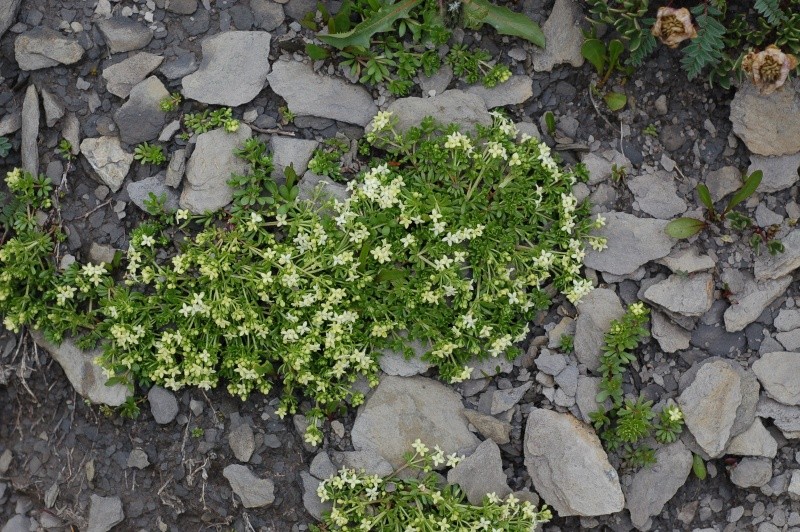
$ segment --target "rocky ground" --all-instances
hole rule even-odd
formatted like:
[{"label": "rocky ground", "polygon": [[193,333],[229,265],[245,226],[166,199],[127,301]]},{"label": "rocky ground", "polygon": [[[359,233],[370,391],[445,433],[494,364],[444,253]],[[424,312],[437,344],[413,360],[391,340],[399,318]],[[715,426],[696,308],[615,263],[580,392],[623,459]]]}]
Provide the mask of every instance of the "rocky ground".
[{"label": "rocky ground", "polygon": [[[388,107],[409,124],[427,114],[466,124],[485,121],[491,108],[505,107],[525,131],[539,135],[569,163],[584,161],[592,179],[575,190],[607,218],[608,250],[587,255],[586,264],[598,287],[575,308],[563,300],[538,320],[525,355],[513,363],[477,368],[472,379],[454,388],[437,382],[425,366],[388,356],[381,361],[386,376],[362,409],[328,423],[322,451],[302,443],[303,416],[281,422],[274,414],[275,398],[256,396],[243,403],[223,392],[139,390],[142,414],[132,422],[91,401],[119,404],[127,391],[104,387],[85,357],[66,343],[49,354],[26,337],[0,335],[0,522],[3,532],[34,530],[305,530],[323,510],[313,488],[339,465],[355,466],[386,474],[416,437],[471,456],[449,474],[475,498],[494,490],[548,503],[560,515],[543,529],[800,531],[800,299],[795,271],[800,265],[800,207],[797,202],[800,159],[800,82],[766,98],[747,87],[728,92],[685,81],[676,56],[664,47],[624,85],[630,107],[615,115],[595,108],[587,90],[594,71],[580,57],[582,10],[574,0],[524,0],[518,7],[543,24],[551,45],[545,52],[487,31],[458,33],[455,38],[487,48],[509,64],[515,77],[492,91],[463,85],[445,68],[432,78],[420,79],[414,97],[396,100],[382,90],[353,85],[334,64],[309,62],[300,52],[310,34],[296,22],[316,4],[311,0],[120,0],[9,0],[0,9],[0,134],[11,138],[15,149],[1,164],[4,170],[20,164],[66,184],[62,213],[69,236],[66,250],[79,260],[109,260],[115,249],[126,249],[129,230],[137,224],[148,192],[167,193],[170,203],[200,212],[225,205],[224,182],[238,163],[229,153],[243,138],[256,134],[270,141],[278,173],[291,162],[301,174],[318,142],[337,135],[357,140],[376,111]],[[652,339],[639,352],[626,391],[640,391],[657,403],[674,398],[684,411],[687,427],[679,442],[660,449],[656,468],[618,474],[585,421],[593,409],[602,333],[636,299],[650,304]],[[777,226],[786,251],[775,257],[754,253],[746,238],[711,231],[681,243],[663,234],[668,219],[700,213],[693,188],[706,182],[715,201],[727,197],[741,184],[742,171],[764,170],[764,183],[744,207],[761,227]],[[231,106],[244,125],[235,136],[213,131],[185,141],[178,138],[180,113],[201,110],[206,105]],[[133,162],[133,145],[158,140],[168,147],[170,164],[165,171]],[[173,90],[186,97],[179,112],[163,114],[158,103]],[[692,451],[707,460],[709,477],[702,482],[690,474]],[[67,167],[55,150],[61,138],[69,139],[79,159]],[[293,124],[281,126],[278,108],[285,105],[298,116]],[[558,126],[551,136],[542,122],[545,111],[553,111]],[[574,354],[560,351],[561,335],[574,334]],[[613,164],[628,169],[624,181],[611,180]],[[306,172],[301,184],[308,191],[321,179]]]}]

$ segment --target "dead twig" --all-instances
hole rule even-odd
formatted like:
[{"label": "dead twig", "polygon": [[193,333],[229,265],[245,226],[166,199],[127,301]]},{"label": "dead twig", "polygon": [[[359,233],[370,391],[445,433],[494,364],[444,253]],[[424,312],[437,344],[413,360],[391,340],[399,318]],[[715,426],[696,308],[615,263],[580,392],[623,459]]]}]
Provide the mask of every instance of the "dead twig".
[{"label": "dead twig", "polygon": [[248,126],[253,130],[260,133],[269,134],[273,134],[282,136],[286,136],[295,137],[297,133],[293,132],[287,131],[280,129],[273,128],[269,129],[260,128],[249,124]]}]

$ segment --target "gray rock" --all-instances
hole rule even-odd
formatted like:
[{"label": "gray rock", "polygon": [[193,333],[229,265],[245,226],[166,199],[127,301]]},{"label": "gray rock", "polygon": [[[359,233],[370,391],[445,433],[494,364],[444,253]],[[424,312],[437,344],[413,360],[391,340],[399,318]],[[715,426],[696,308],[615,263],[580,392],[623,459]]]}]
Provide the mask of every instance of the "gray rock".
[{"label": "gray rock", "polygon": [[641,469],[634,474],[631,483],[625,487],[626,507],[629,509],[634,526],[642,530],[650,517],[658,515],[666,504],[684,483],[691,470],[692,462],[692,454],[680,440],[672,444],[659,448],[656,454],[656,464]]},{"label": "gray rock", "polygon": [[30,529],[30,518],[24,515],[18,514],[10,518],[2,528],[0,532],[28,532]]},{"label": "gray rock", "polygon": [[595,372],[599,368],[604,337],[608,330],[612,321],[621,317],[625,313],[619,299],[613,290],[598,288],[583,297],[577,305],[578,315],[574,340],[574,351],[578,361],[585,365],[589,371]]},{"label": "gray rock", "polygon": [[799,181],[798,168],[800,168],[800,152],[781,156],[767,157],[754,154],[750,154],[750,165],[748,169],[748,175],[755,171],[760,170],[764,173],[761,183],[758,188],[758,193],[771,193],[789,188]]},{"label": "gray rock", "polygon": [[45,89],[41,90],[42,101],[45,113],[46,123],[48,127],[52,127],[63,117],[65,112],[63,104],[53,95]]},{"label": "gray rock", "polygon": [[510,373],[513,368],[513,363],[508,360],[505,356],[501,355],[497,357],[492,357],[488,356],[481,358],[474,357],[469,360],[466,365],[472,368],[469,379],[480,379],[488,377],[492,377],[504,373]]},{"label": "gray rock", "polygon": [[173,152],[166,173],[165,184],[170,187],[177,188],[180,184],[185,173],[186,165],[186,149],[180,149]]},{"label": "gray rock", "polygon": [[257,508],[270,505],[275,501],[274,492],[274,485],[272,481],[268,479],[262,479],[258,477],[248,468],[244,466],[236,464],[232,464],[224,468],[223,474],[228,481],[233,491],[242,500],[242,505],[246,508]]},{"label": "gray rock", "polygon": [[752,425],[745,431],[731,439],[725,454],[730,454],[740,456],[760,456],[770,458],[774,458],[777,453],[777,442],[770,432],[765,428],[760,418],[756,418]]},{"label": "gray rock", "polygon": [[574,515],[583,516],[605,515],[621,511],[624,505],[624,499],[617,473],[610,464],[599,439],[591,428],[570,415],[533,407],[529,415],[524,438],[525,465],[538,494],[562,517]]},{"label": "gray rock", "polygon": [[774,321],[774,326],[778,332],[783,332],[792,331],[800,327],[800,309],[782,309]]},{"label": "gray rock", "polygon": [[185,97],[202,103],[235,107],[249,102],[255,98],[264,87],[270,67],[269,56],[271,37],[270,33],[259,31],[227,31],[202,40],[202,59],[199,69],[194,73],[182,78],[182,92]]},{"label": "gray rock", "polygon": [[516,388],[511,388],[503,390],[498,389],[492,392],[486,392],[491,394],[491,399],[488,414],[495,415],[505,412],[514,407],[522,398],[527,391],[532,386],[533,382],[527,382]]},{"label": "gray rock", "polygon": [[377,112],[377,108],[368,92],[363,87],[349,83],[344,80],[317,75],[309,65],[291,61],[278,61],[273,66],[272,72],[267,76],[271,89],[286,101],[289,109],[298,116],[311,116],[327,118],[344,122],[365,126]]},{"label": "gray rock", "polygon": [[148,401],[150,405],[152,415],[157,423],[163,425],[171,423],[178,414],[179,409],[176,397],[172,392],[156,385],[151,388],[148,393]]},{"label": "gray rock", "polygon": [[740,188],[742,184],[741,173],[739,169],[733,166],[726,166],[708,173],[705,179],[705,183],[709,189],[713,201],[716,202]]},{"label": "gray rock", "polygon": [[633,168],[630,162],[625,155],[615,150],[607,150],[601,154],[594,152],[589,152],[584,155],[581,162],[586,165],[589,175],[589,179],[588,183],[591,185],[596,185],[602,182],[607,181],[611,178],[614,165],[629,172]]},{"label": "gray rock", "polygon": [[460,396],[448,387],[433,380],[421,377],[407,378],[388,376],[383,379],[357,415],[351,434],[353,447],[357,450],[371,449],[379,454],[397,469],[405,463],[403,457],[417,438],[429,446],[438,445],[448,454],[455,452],[470,452],[476,448],[479,442],[467,427]]},{"label": "gray rock", "polygon": [[16,37],[14,46],[15,58],[21,70],[29,71],[52,67],[61,64],[69,65],[77,62],[83,57],[84,49],[76,40],[64,37],[60,32],[41,26],[30,30]]},{"label": "gray rock", "polygon": [[578,379],[576,397],[576,402],[583,421],[589,424],[590,420],[590,414],[598,410],[599,406],[597,402],[596,397],[600,390],[600,378],[579,375]]},{"label": "gray rock", "polygon": [[315,456],[310,465],[310,473],[316,478],[323,480],[328,478],[336,474],[337,470],[336,466],[333,465],[330,458],[326,452],[322,451]]},{"label": "gray rock", "polygon": [[427,371],[432,365],[420,358],[430,349],[430,345],[426,346],[417,340],[412,342],[408,342],[408,346],[411,347],[414,353],[410,359],[406,359],[402,352],[390,350],[382,350],[378,361],[382,371],[387,374],[396,376],[407,377],[421,374]]},{"label": "gray rock", "polygon": [[169,80],[174,80],[182,78],[196,71],[199,65],[198,64],[195,54],[188,52],[184,52],[177,56],[168,60],[160,67],[159,71]]},{"label": "gray rock", "polygon": [[529,122],[516,122],[515,125],[517,128],[518,133],[516,138],[517,142],[521,142],[524,136],[527,135],[532,138],[541,139],[541,135],[535,123]]},{"label": "gray rock", "polygon": [[247,423],[241,423],[229,433],[228,439],[229,445],[236,459],[242,462],[248,462],[250,459],[255,449],[255,442],[253,430]]},{"label": "gray rock", "polygon": [[89,252],[89,259],[94,264],[101,264],[99,263],[111,264],[114,260],[117,250],[111,246],[95,243],[97,242],[92,242]]},{"label": "gray rock", "polygon": [[131,201],[140,209],[147,212],[145,202],[149,200],[151,192],[158,198],[164,196],[167,198],[164,204],[166,211],[174,211],[178,209],[179,205],[179,197],[177,192],[166,185],[163,175],[159,175],[148,177],[142,180],[135,182],[130,182],[126,188]]},{"label": "gray rock", "polygon": [[309,514],[319,521],[322,521],[324,513],[331,511],[333,503],[330,501],[322,502],[317,494],[317,489],[321,481],[304,471],[300,473],[303,484],[303,503],[305,508]]},{"label": "gray rock", "polygon": [[615,275],[627,275],[632,273],[641,266],[652,260],[659,259],[669,254],[674,242],[665,232],[667,221],[647,218],[641,218],[621,212],[611,212],[601,215],[606,218],[606,226],[596,232],[597,236],[606,237],[608,248],[602,251],[588,250],[584,262],[590,268]]},{"label": "gray rock", "polygon": [[433,95],[440,94],[446,91],[453,77],[453,72],[451,67],[446,64],[442,64],[441,66],[433,76],[427,76],[422,72],[419,77],[421,89],[424,97]]},{"label": "gray rock", "polygon": [[362,471],[368,475],[376,475],[382,478],[389,476],[394,472],[394,468],[382,456],[372,449],[367,449],[359,451],[333,452],[332,456],[332,460],[337,466]]},{"label": "gray rock", "polygon": [[756,208],[755,215],[756,224],[762,227],[768,227],[774,225],[781,225],[783,221],[783,216],[770,210],[764,203],[760,203]]},{"label": "gray rock", "polygon": [[197,0],[165,0],[165,10],[182,15],[192,15],[197,10],[198,6]]},{"label": "gray rock", "polygon": [[116,384],[112,386],[105,386],[107,379],[97,360],[102,354],[102,350],[82,351],[77,347],[72,339],[64,339],[61,344],[57,346],[46,340],[37,330],[31,333],[34,340],[38,345],[48,351],[61,367],[75,390],[78,394],[94,403],[103,404],[114,407],[121,405],[132,393],[125,384]]},{"label": "gray rock", "polygon": [[114,114],[114,120],[119,128],[121,141],[130,145],[135,145],[140,143],[157,139],[166,122],[166,114],[160,109],[160,102],[170,95],[160,80],[155,76],[151,76],[132,88],[128,101]]},{"label": "gray rock", "polygon": [[579,371],[577,366],[573,365],[569,365],[555,377],[555,382],[566,395],[571,397],[575,397],[577,390]]},{"label": "gray rock", "polygon": [[285,15],[283,7],[278,3],[272,0],[251,0],[250,7],[253,12],[255,22],[261,30],[272,31],[278,28],[285,21]]},{"label": "gray rock", "polygon": [[111,93],[122,98],[127,98],[130,94],[132,89],[143,80],[164,61],[163,57],[146,52],[140,52],[120,62],[110,66],[104,69],[102,75],[106,82],[106,89]]},{"label": "gray rock", "polygon": [[710,309],[713,303],[714,281],[712,274],[708,273],[702,273],[686,276],[673,274],[666,279],[652,285],[645,290],[643,295],[645,299],[666,309],[671,312],[694,317],[702,316]]},{"label": "gray rock", "polygon": [[22,166],[24,170],[36,176],[39,174],[38,138],[40,121],[40,112],[38,95],[34,85],[28,85],[22,107],[22,129],[21,152]]},{"label": "gray rock", "polygon": [[342,184],[336,183],[329,178],[324,176],[320,176],[307,170],[299,182],[299,194],[297,199],[300,201],[307,200],[312,200],[319,192],[321,201],[329,199],[334,199],[343,202],[350,194]]},{"label": "gray rock", "polygon": [[133,161],[133,155],[123,150],[117,137],[104,136],[97,138],[86,138],[80,144],[80,149],[99,181],[109,187],[113,193],[120,189]]},{"label": "gray rock", "polygon": [[186,182],[180,200],[180,206],[197,214],[216,211],[231,202],[233,198],[233,190],[227,183],[232,174],[245,174],[249,168],[247,162],[233,154],[233,150],[239,148],[251,135],[251,129],[242,123],[235,133],[228,133],[221,128],[197,136],[195,149],[186,166]]},{"label": "gray rock", "polygon": [[[486,109],[483,99],[479,96],[455,89],[446,91],[433,97],[428,98],[408,97],[399,99],[390,104],[386,111],[392,112],[397,119],[396,130],[403,132],[414,126],[418,125],[426,116],[433,116],[437,122],[444,124],[458,123],[463,131],[473,132],[478,124],[486,126],[491,125],[492,117]],[[371,131],[371,124],[366,130]]]},{"label": "gray rock", "polygon": [[274,135],[270,141],[273,158],[273,167],[272,178],[281,180],[285,178],[284,169],[291,165],[298,176],[302,176],[306,172],[309,161],[318,145],[316,141]]},{"label": "gray rock", "polygon": [[742,488],[759,487],[766,485],[772,479],[772,460],[765,458],[746,457],[741,459],[737,465],[730,471],[730,479],[732,483]]},{"label": "gray rock", "polygon": [[13,458],[13,454],[10,449],[6,448],[4,452],[0,456],[0,474],[5,475],[9,468]]},{"label": "gray rock", "polygon": [[565,356],[559,353],[551,353],[549,350],[543,349],[534,361],[534,362],[539,370],[549,375],[554,376],[559,374],[566,366],[566,360]]},{"label": "gray rock", "polygon": [[769,418],[773,419],[774,424],[783,434],[787,439],[800,439],[800,407],[785,405],[769,398],[764,395],[759,398],[756,410],[756,414],[761,418]]},{"label": "gray rock", "polygon": [[772,352],[763,355],[753,363],[752,369],[769,397],[784,404],[792,406],[800,405],[800,352]]},{"label": "gray rock", "polygon": [[22,0],[9,0],[0,4],[0,37],[2,37],[5,32],[15,21]]},{"label": "gray rock", "polygon": [[511,105],[522,104],[533,96],[532,80],[529,76],[519,75],[514,75],[505,82],[499,84],[492,88],[487,88],[480,84],[468,87],[465,92],[476,95],[482,98],[487,109]]},{"label": "gray rock", "polygon": [[734,295],[732,299],[736,304],[731,305],[724,313],[724,319],[726,330],[730,332],[740,331],[759,317],[764,310],[768,306],[786,291],[792,280],[791,276],[786,276],[781,278],[758,282],[750,282],[746,284],[743,292]]},{"label": "gray rock", "polygon": [[573,0],[556,0],[553,10],[542,28],[546,41],[546,48],[542,50],[536,50],[533,55],[533,66],[535,71],[539,72],[543,71],[550,72],[555,65],[568,63],[575,67],[583,66],[584,59],[581,53],[581,48],[584,38],[580,26],[583,14],[580,5]]},{"label": "gray rock", "polygon": [[448,472],[447,479],[448,484],[458,484],[466,495],[470,504],[480,506],[485,496],[493,492],[497,497],[504,498],[512,492],[508,486],[499,448],[495,442],[487,439],[478,446],[472,454],[464,459]]},{"label": "gray rock", "polygon": [[662,350],[667,353],[672,353],[683,350],[688,349],[690,345],[691,335],[688,331],[675,324],[660,312],[654,311],[651,315],[651,333],[653,338],[657,340]]},{"label": "gray rock", "polygon": [[785,247],[785,251],[776,255],[772,255],[767,253],[763,253],[755,258],[754,265],[754,272],[756,280],[776,279],[788,274],[800,267],[800,229],[795,229],[781,240]]},{"label": "gray rock", "polygon": [[685,273],[689,274],[713,269],[716,265],[713,259],[707,255],[701,255],[695,246],[681,249],[675,249],[667,256],[655,262],[667,266],[673,273]]},{"label": "gray rock", "polygon": [[64,121],[62,125],[62,134],[64,138],[70,142],[72,149],[71,151],[73,155],[78,155],[80,152],[81,139],[80,138],[80,124],[77,116],[73,113],[67,113]]},{"label": "gray rock", "polygon": [[143,469],[149,466],[150,464],[147,454],[140,448],[134,448],[130,453],[127,460],[127,467],[132,468]]},{"label": "gray rock", "polygon": [[106,532],[124,520],[124,514],[122,502],[119,497],[101,497],[92,493],[90,500],[90,506],[87,532]]},{"label": "gray rock", "polygon": [[500,420],[495,417],[473,410],[467,408],[462,411],[467,419],[483,436],[492,440],[499,445],[504,445],[510,441],[510,435],[511,427],[510,423]]},{"label": "gray rock", "polygon": [[149,44],[153,37],[153,32],[149,28],[130,19],[122,16],[116,16],[106,20],[101,20],[97,22],[97,26],[105,39],[111,54],[141,49]]},{"label": "gray rock", "polygon": [[[792,470],[791,479],[787,488],[787,491],[791,499],[796,500],[800,500],[800,469]],[[795,524],[800,524],[800,519],[795,519]]]},{"label": "gray rock", "polygon": [[669,220],[685,212],[687,208],[685,201],[677,195],[677,187],[671,173],[664,171],[655,171],[626,180],[626,184],[632,193],[641,211],[656,218]]},{"label": "gray rock", "polygon": [[[682,410],[687,428],[705,453],[713,459],[722,455],[730,439],[750,426],[752,418],[745,420],[741,406],[754,400],[750,397],[751,387],[745,382],[746,378],[742,369],[730,361],[718,359],[709,359],[700,364],[690,384],[682,391],[677,401]],[[737,421],[744,426],[736,430]]]},{"label": "gray rock", "polygon": [[18,131],[21,127],[22,122],[20,109],[6,114],[2,117],[0,117],[0,136],[7,136]]},{"label": "gray rock", "polygon": [[746,145],[751,152],[760,155],[769,156],[797,154],[800,150],[800,97],[797,93],[800,85],[797,80],[789,80],[781,90],[769,95],[761,95],[753,83],[745,83],[737,90],[730,106],[730,119],[733,125],[733,131]]}]

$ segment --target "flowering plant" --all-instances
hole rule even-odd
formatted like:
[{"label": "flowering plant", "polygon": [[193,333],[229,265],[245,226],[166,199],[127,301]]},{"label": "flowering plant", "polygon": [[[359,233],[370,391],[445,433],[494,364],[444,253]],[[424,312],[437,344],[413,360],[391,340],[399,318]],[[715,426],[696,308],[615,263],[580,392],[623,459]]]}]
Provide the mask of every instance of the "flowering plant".
[{"label": "flowering plant", "polygon": [[[132,231],[123,283],[115,284],[96,266],[73,267],[71,276],[51,276],[58,301],[91,315],[80,323],[92,331],[83,341],[105,340],[103,360],[110,378],[159,384],[176,390],[189,385],[208,389],[224,381],[230,393],[245,399],[254,391],[268,393],[277,382],[283,385],[279,416],[298,411],[298,392],[314,401],[305,438],[314,445],[323,441],[319,423],[346,401],[358,406],[364,395],[352,389],[359,376],[377,385],[379,352],[390,348],[410,354],[409,341],[422,340],[432,346],[423,358],[438,368],[441,378],[453,383],[469,378],[475,359],[519,354],[514,344],[525,340],[535,312],[549,306],[548,290],[558,290],[574,303],[592,287],[580,274],[585,242],[602,249],[604,241],[587,233],[602,220],[590,221],[587,205],[577,203],[571,186],[587,175],[582,167],[563,172],[544,143],[518,134],[513,124],[501,115],[472,137],[429,120],[401,135],[394,130],[392,115],[380,112],[367,139],[377,155],[370,169],[348,184],[350,196],[343,201],[299,201],[292,182],[278,187],[269,177],[272,165],[261,144],[253,138],[238,154],[250,162],[250,174],[232,180],[242,190],[231,209],[208,219],[180,210],[174,216],[182,242],[177,254],[172,244],[175,230],[156,218]],[[74,300],[76,293],[95,297],[90,302]],[[34,327],[52,327],[44,320],[37,320]],[[202,221],[206,226],[198,232],[190,230]],[[63,329],[50,331],[58,338]]]},{"label": "flowering plant", "polygon": [[351,469],[344,468],[319,484],[317,494],[322,502],[333,501],[332,510],[324,515],[324,522],[328,530],[395,530],[409,532],[418,532],[430,530],[529,532],[552,518],[552,512],[544,506],[540,511],[528,501],[521,501],[512,494],[503,499],[492,493],[486,496],[481,506],[470,505],[459,485],[442,485],[441,478],[431,470],[439,464],[454,468],[462,458],[452,455],[445,457],[438,445],[431,451],[418,439],[413,445],[415,452],[407,454],[405,465],[386,478],[357,472]]}]

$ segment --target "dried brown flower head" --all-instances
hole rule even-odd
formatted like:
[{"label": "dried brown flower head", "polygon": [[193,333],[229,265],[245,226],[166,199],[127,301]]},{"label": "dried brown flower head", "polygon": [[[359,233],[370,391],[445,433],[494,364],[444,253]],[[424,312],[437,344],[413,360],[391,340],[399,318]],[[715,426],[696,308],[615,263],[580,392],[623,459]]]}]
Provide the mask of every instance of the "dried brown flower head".
[{"label": "dried brown flower head", "polygon": [[668,7],[659,7],[657,14],[657,19],[651,31],[651,33],[670,48],[676,48],[683,40],[690,39],[697,37],[697,32],[692,22],[689,10],[685,8],[676,9]]},{"label": "dried brown flower head", "polygon": [[796,57],[791,54],[783,53],[776,45],[771,45],[761,52],[749,52],[742,61],[742,68],[747,74],[762,94],[770,94],[784,84],[790,71],[797,67],[798,61]]}]

